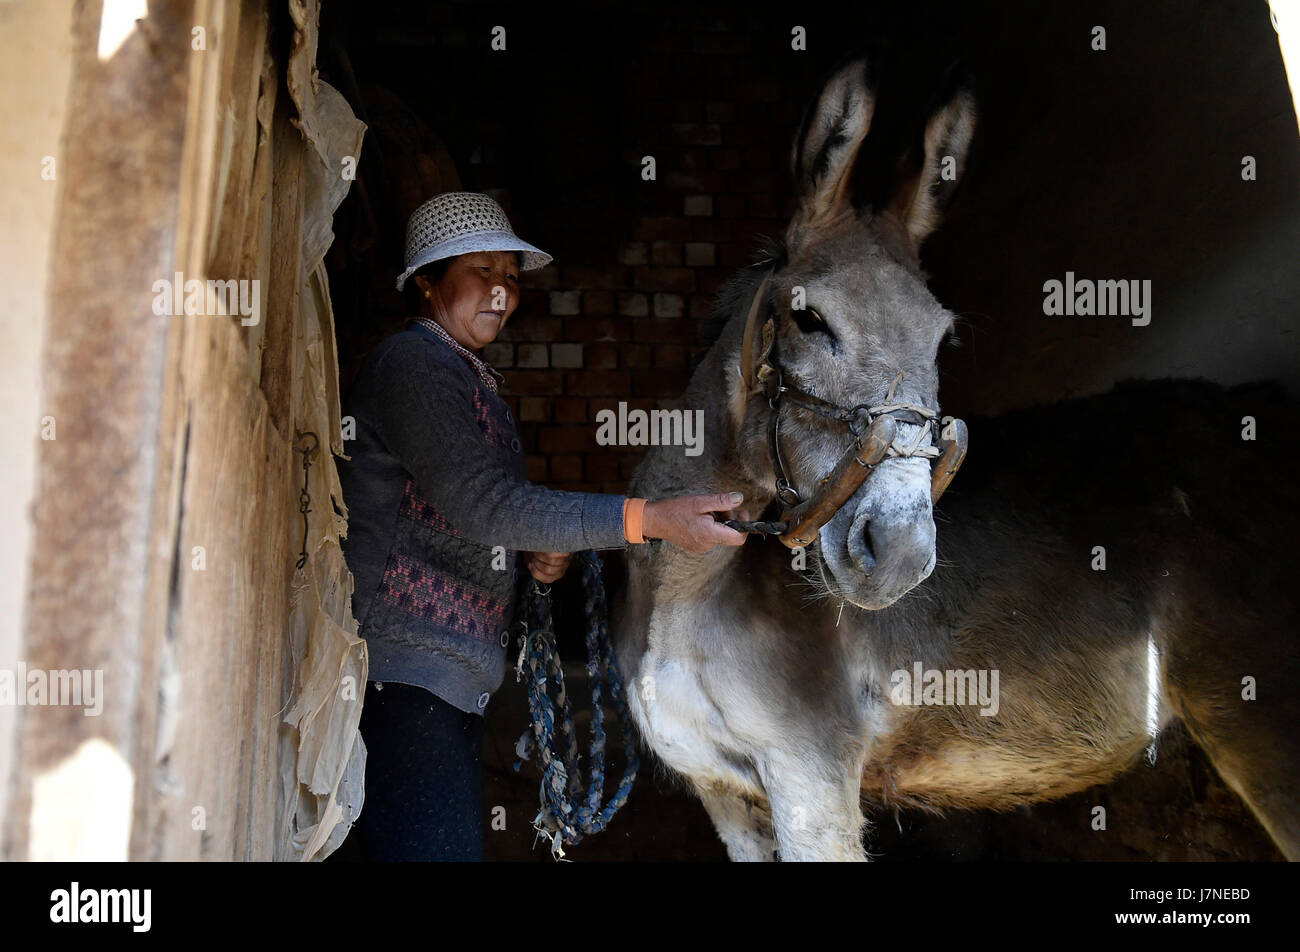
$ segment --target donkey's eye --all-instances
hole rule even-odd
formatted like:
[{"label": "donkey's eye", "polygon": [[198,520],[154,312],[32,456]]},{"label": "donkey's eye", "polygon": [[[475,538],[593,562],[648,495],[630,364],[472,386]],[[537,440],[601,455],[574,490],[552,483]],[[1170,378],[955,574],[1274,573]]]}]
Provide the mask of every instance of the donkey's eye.
[{"label": "donkey's eye", "polygon": [[791,309],[792,316],[799,329],[805,333],[819,332],[827,335],[831,338],[836,339],[834,334],[825,320],[814,308],[808,307],[801,309]]}]

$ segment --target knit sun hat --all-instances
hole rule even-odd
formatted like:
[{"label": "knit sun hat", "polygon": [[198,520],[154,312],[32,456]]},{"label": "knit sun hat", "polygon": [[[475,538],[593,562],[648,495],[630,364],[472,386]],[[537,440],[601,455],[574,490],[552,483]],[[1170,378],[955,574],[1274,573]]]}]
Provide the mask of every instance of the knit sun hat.
[{"label": "knit sun hat", "polygon": [[494,199],[486,194],[471,192],[447,192],[438,195],[423,204],[413,212],[407,224],[405,270],[397,279],[397,290],[402,290],[405,280],[418,269],[434,261],[467,253],[481,251],[522,251],[522,270],[532,270],[545,267],[553,257],[517,237],[504,211]]}]

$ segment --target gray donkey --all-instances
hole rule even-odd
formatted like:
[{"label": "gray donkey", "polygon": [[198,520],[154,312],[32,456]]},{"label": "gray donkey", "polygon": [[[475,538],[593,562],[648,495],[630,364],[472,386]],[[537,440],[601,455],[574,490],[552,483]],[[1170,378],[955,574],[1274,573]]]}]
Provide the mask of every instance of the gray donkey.
[{"label": "gray donkey", "polygon": [[[678,446],[652,446],[634,475],[628,492],[646,498],[741,489],[746,509],[772,517],[796,504],[781,541],[763,537],[698,555],[660,543],[632,548],[612,607],[618,660],[627,681],[630,708],[645,743],[698,794],[734,860],[865,860],[863,807],[1002,808],[1063,796],[1109,780],[1154,750],[1160,730],[1178,717],[1290,860],[1299,858],[1300,663],[1295,646],[1296,508],[1274,504],[1295,474],[1291,408],[1279,409],[1267,390],[1224,391],[1208,383],[1135,383],[1106,395],[970,426],[971,460],[938,505],[931,502],[939,429],[936,356],[955,319],[926,289],[917,256],[964,164],[975,121],[971,97],[959,90],[927,121],[922,169],[885,202],[859,208],[850,179],[875,109],[864,61],[838,70],[806,114],[792,151],[799,206],[782,243],[725,288],[719,303],[728,320],[676,407],[705,412],[705,452],[689,457]],[[807,533],[792,529],[810,503],[855,465],[867,470]],[[756,334],[754,316],[772,321]]]}]

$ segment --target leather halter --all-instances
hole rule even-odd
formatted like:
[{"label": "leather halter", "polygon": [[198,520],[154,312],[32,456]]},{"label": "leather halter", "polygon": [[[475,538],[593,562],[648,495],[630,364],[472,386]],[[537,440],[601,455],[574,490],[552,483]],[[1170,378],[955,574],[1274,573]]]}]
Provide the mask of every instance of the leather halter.
[{"label": "leather halter", "polygon": [[[964,460],[968,444],[968,431],[964,422],[955,418],[941,433],[937,411],[921,405],[894,402],[895,391],[903,376],[901,371],[891,384],[883,405],[860,404],[846,409],[783,383],[784,374],[775,356],[776,332],[774,317],[769,316],[761,328],[761,353],[755,366],[754,339],[771,272],[767,271],[753,296],[744,326],[740,369],[746,402],[762,390],[769,402],[769,443],[776,475],[775,492],[784,509],[779,522],[747,522],[729,519],[726,524],[737,530],[777,536],[789,548],[811,545],[821,530],[886,457],[918,456],[932,459],[931,503],[937,501]],[[847,424],[854,439],[831,472],[820,480],[812,498],[803,501],[788,479],[779,448],[780,407],[785,399],[823,417]],[[922,427],[910,446],[896,447],[897,420]],[[920,446],[927,433],[932,434],[934,446]],[[942,439],[943,432],[949,432],[950,439]]]}]

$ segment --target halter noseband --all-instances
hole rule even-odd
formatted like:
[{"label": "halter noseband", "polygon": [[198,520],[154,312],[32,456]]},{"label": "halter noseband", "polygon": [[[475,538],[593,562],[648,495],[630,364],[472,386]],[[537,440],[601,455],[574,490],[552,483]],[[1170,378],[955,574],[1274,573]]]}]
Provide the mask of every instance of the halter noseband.
[{"label": "halter noseband", "polygon": [[[754,341],[758,316],[771,275],[770,270],[760,282],[749,308],[743,334],[740,372],[747,401],[761,391],[766,394],[771,412],[769,418],[769,439],[776,477],[776,496],[785,509],[779,522],[746,522],[728,519],[725,524],[740,531],[779,536],[781,542],[791,548],[811,545],[819,532],[883,460],[889,457],[919,457],[932,459],[931,495],[933,504],[941,496],[964,459],[968,445],[968,430],[963,420],[951,419],[952,438],[942,439],[937,411],[922,405],[895,401],[895,392],[904,375],[901,370],[894,379],[882,405],[859,404],[846,409],[801,390],[784,385],[782,370],[774,355],[776,334],[774,318],[769,316],[761,329],[761,353],[755,368]],[[783,398],[825,418],[847,424],[854,440],[829,475],[822,478],[812,498],[803,501],[787,477],[779,446],[779,416]],[[918,437],[908,446],[896,446],[897,421],[919,425]],[[927,434],[932,434],[934,445],[921,446]]]}]

